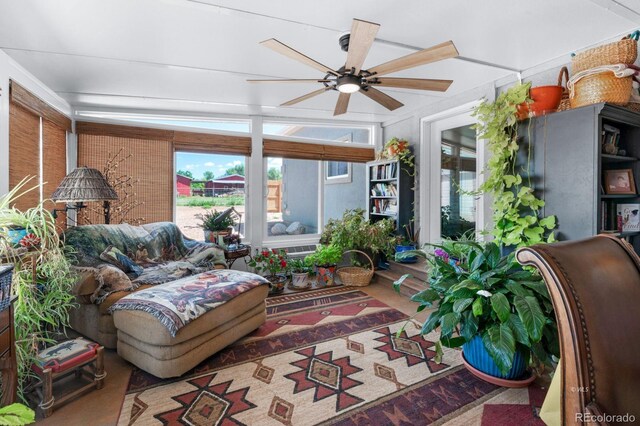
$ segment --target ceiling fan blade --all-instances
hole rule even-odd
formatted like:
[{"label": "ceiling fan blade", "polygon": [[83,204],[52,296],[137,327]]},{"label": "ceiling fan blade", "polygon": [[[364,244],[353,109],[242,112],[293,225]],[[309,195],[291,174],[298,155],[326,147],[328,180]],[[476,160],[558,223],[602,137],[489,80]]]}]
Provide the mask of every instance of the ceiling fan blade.
[{"label": "ceiling fan blade", "polygon": [[333,87],[322,87],[324,88],[309,93],[299,97],[291,100],[280,105],[281,106],[290,106],[305,100],[321,94],[328,90],[329,90]]},{"label": "ceiling fan blade", "polygon": [[334,112],[334,116],[340,115],[346,113],[351,94],[349,93],[340,93],[339,98],[338,98]]},{"label": "ceiling fan blade", "polygon": [[322,79],[265,79],[249,79],[246,81],[253,83],[317,83],[328,83],[332,80]]},{"label": "ceiling fan blade", "polygon": [[345,66],[345,70],[355,69],[354,74],[358,74],[372,45],[374,41],[380,25],[362,20],[354,19],[350,33],[347,60]]},{"label": "ceiling fan blade", "polygon": [[376,86],[402,88],[434,91],[445,92],[453,82],[452,80],[426,79],[404,78],[379,78],[368,84],[372,84]]},{"label": "ceiling fan blade", "polygon": [[395,72],[422,65],[458,56],[458,52],[452,41],[450,41],[419,51],[374,67],[367,71],[378,76]]},{"label": "ceiling fan blade", "polygon": [[382,92],[374,88],[370,87],[365,90],[360,90],[360,92],[383,106],[388,109],[392,111],[403,106],[403,104],[397,100]]},{"label": "ceiling fan blade", "polygon": [[325,73],[330,73],[334,75],[339,75],[336,71],[314,60],[307,56],[284,44],[275,39],[269,39],[259,43],[262,45],[290,58],[298,61],[312,67]]}]

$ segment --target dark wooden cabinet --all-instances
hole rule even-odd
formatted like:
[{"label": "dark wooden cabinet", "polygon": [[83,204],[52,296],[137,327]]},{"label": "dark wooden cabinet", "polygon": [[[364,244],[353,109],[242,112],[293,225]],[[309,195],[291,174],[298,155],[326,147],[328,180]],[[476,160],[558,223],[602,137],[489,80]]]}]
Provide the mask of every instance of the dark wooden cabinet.
[{"label": "dark wooden cabinet", "polygon": [[[606,193],[604,179],[606,170],[632,169],[636,187],[640,182],[640,114],[621,107],[602,103],[551,114],[523,122],[519,129],[522,147],[519,162],[524,168],[529,163],[529,175],[536,190],[546,203],[542,211],[544,215],[555,215],[558,220],[557,236],[561,240],[571,240],[589,237],[607,231],[616,231],[616,208],[619,203],[640,203],[637,187],[634,195],[612,195]],[[620,130],[618,146],[626,151],[623,156],[603,153],[602,146],[605,125],[614,127]],[[639,232],[619,235],[631,240],[638,252],[640,240]],[[531,158],[528,162],[528,143],[532,145]]]},{"label": "dark wooden cabinet", "polygon": [[13,305],[15,300],[15,296],[11,301],[8,307],[0,312],[0,373],[2,376],[2,394],[0,398],[0,407],[8,405],[16,402],[17,396],[17,362],[15,348],[15,335],[14,324]]}]

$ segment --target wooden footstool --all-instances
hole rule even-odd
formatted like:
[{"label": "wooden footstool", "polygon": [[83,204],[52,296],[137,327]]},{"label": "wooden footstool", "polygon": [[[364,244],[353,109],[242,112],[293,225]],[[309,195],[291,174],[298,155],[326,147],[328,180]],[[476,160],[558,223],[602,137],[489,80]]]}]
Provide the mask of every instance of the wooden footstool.
[{"label": "wooden footstool", "polygon": [[[39,413],[45,418],[51,415],[54,410],[70,401],[95,389],[102,389],[105,376],[103,357],[103,347],[98,344],[83,338],[79,338],[59,343],[40,352],[37,357],[37,361],[32,368],[41,381],[35,387],[34,392],[38,397],[36,401]],[[65,382],[65,387],[72,390],[62,396],[54,397],[54,385],[61,382],[71,374],[75,374],[75,380],[73,384]],[[66,380],[74,380],[70,378]]]}]

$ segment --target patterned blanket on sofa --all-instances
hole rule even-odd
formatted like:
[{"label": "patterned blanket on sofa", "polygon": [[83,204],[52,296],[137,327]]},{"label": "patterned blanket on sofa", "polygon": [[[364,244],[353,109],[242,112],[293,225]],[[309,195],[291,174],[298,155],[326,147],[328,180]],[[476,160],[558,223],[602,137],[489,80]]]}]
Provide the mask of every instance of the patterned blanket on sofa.
[{"label": "patterned blanket on sofa", "polygon": [[170,332],[173,338],[179,330],[198,317],[233,299],[233,298],[258,286],[268,284],[267,280],[257,274],[232,270],[215,270],[177,280],[172,282],[146,289],[129,295],[122,298],[108,310],[112,313],[117,310],[137,310],[147,312],[159,320]]}]

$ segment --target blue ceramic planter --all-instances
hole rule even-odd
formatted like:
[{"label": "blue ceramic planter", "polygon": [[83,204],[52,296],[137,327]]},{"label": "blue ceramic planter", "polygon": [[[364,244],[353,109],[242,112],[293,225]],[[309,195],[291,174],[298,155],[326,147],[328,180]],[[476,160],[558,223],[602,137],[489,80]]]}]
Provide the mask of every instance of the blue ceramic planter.
[{"label": "blue ceramic planter", "polygon": [[[396,245],[396,253],[399,253],[407,251],[415,250],[417,246],[413,245]],[[417,262],[418,258],[417,256],[411,256],[402,259],[396,258],[397,263],[398,262],[403,263],[413,263]]]},{"label": "blue ceramic planter", "polygon": [[516,351],[512,367],[510,371],[506,375],[501,373],[498,367],[485,348],[481,336],[476,336],[471,340],[463,345],[463,353],[466,360],[469,364],[482,372],[495,377],[511,380],[516,380],[520,379],[524,376],[526,369],[525,358],[520,351]]},{"label": "blue ceramic planter", "polygon": [[19,244],[20,240],[27,235],[27,230],[24,228],[10,228],[8,231],[7,235],[10,242],[10,243],[14,245],[14,246]]}]

